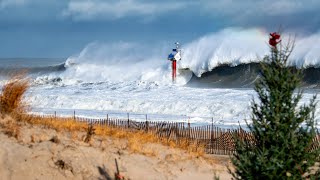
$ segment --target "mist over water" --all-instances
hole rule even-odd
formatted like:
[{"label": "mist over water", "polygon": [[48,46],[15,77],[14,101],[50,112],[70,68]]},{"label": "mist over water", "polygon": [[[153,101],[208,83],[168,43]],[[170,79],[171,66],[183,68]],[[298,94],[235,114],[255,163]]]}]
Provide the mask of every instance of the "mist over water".
[{"label": "mist over water", "polygon": [[[85,82],[122,81],[138,81],[155,82],[168,85],[171,84],[171,63],[166,60],[167,56],[174,47],[174,40],[171,44],[164,45],[150,44],[151,45],[126,42],[122,42],[107,44],[96,42],[92,43],[87,46],[77,55],[69,57],[66,63],[67,70],[63,75],[64,79],[69,79],[73,78]],[[262,29],[256,28],[250,29],[234,28],[230,28],[222,31],[204,36],[189,43],[182,44],[182,59],[178,64],[178,69],[185,69],[178,71],[178,77],[177,84],[184,85],[190,80],[192,73],[199,77],[204,73],[212,70],[218,66],[225,64],[233,66],[261,61],[265,55],[269,54],[270,50],[268,43],[268,32]],[[287,65],[300,67],[318,67],[320,62],[320,34],[318,33],[306,37],[287,34],[283,34],[283,42],[287,42],[290,37],[295,40],[295,48]]]},{"label": "mist over water", "polygon": [[[165,59],[168,52],[168,48],[164,49],[163,47],[156,47],[138,44],[121,42],[112,44],[105,44],[96,42],[90,44],[78,55],[68,58],[66,62],[66,72],[62,75],[64,79],[75,79],[86,82],[107,82],[105,81],[122,82],[138,81],[149,82],[155,82],[159,84],[171,84],[171,63]],[[193,74],[190,72],[178,77],[178,84],[186,84]]]}]

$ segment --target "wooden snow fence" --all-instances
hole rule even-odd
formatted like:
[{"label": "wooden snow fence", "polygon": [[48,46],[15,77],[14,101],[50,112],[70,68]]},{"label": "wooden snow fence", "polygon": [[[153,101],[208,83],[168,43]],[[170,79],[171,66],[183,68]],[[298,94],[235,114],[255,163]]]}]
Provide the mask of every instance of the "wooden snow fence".
[{"label": "wooden snow fence", "polygon": [[[223,155],[231,155],[235,153],[235,137],[239,138],[249,144],[254,146],[256,143],[251,132],[246,131],[241,128],[235,129],[224,129],[217,127],[213,125],[199,126],[191,126],[190,123],[178,122],[170,122],[148,121],[136,121],[128,119],[121,119],[109,118],[108,115],[106,119],[94,119],[78,117],[77,118],[74,114],[73,118],[75,121],[84,122],[95,126],[103,126],[125,130],[134,131],[144,131],[155,135],[160,138],[165,139],[168,141],[174,141],[178,143],[185,141],[189,143],[194,143],[204,145],[206,153],[210,154]],[[320,133],[317,131],[317,136],[314,138],[312,146],[311,145],[310,150],[320,148]],[[38,116],[41,118],[57,118],[56,112],[54,116],[42,115]],[[59,117],[59,119],[66,119],[66,120],[71,118],[63,118]]]}]

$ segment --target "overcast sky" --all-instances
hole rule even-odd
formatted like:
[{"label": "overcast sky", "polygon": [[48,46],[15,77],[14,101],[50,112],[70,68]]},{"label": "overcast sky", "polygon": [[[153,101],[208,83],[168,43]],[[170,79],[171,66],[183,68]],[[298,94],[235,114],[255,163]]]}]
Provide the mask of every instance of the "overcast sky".
[{"label": "overcast sky", "polygon": [[285,31],[308,35],[319,31],[320,21],[320,0],[314,0],[266,0],[178,0],[174,1],[164,0],[0,0],[0,57],[67,57],[81,51],[89,42],[98,41],[107,43],[114,42],[122,42],[160,43],[173,42],[177,40],[186,43],[194,39],[231,27],[249,28],[253,27],[264,28],[269,31],[277,30],[280,24]]}]

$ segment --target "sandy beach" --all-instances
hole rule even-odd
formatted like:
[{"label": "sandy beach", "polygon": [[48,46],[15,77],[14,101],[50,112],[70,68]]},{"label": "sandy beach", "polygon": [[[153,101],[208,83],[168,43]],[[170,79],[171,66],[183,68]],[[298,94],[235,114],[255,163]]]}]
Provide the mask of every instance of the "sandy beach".
[{"label": "sandy beach", "polygon": [[0,120],[1,124],[0,133],[0,169],[1,179],[22,179],[26,180],[30,179],[115,179],[115,174],[117,170],[115,161],[117,161],[120,175],[126,179],[138,180],[147,179],[155,179],[159,180],[166,179],[179,179],[183,180],[202,179],[214,179],[215,174],[222,179],[232,179],[225,166],[230,165],[228,156],[214,156],[208,155],[198,156],[187,152],[183,150],[168,147],[158,144],[141,144],[143,151],[134,152],[132,148],[128,148],[128,141],[125,139],[120,139],[109,137],[104,137],[94,136],[89,143],[84,143],[85,132],[76,132],[58,131],[37,125],[33,125],[23,122],[17,122],[9,117],[5,117]]}]

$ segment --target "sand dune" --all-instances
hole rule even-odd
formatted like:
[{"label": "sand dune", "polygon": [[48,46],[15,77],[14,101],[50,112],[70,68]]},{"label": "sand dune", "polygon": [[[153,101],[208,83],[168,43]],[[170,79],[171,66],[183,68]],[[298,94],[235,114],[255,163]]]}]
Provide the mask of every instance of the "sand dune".
[{"label": "sand dune", "polygon": [[13,179],[24,179],[22,180],[40,179],[115,179],[116,167],[115,158],[118,164],[120,173],[125,179],[139,180],[148,179],[146,180],[178,179],[184,180],[193,179],[214,179],[214,174],[220,175],[220,179],[230,179],[226,166],[229,164],[228,157],[222,157],[212,156],[198,157],[179,149],[175,149],[157,144],[147,144],[141,145],[146,150],[142,152],[133,152],[128,147],[128,142],[124,139],[118,139],[94,136],[90,143],[83,143],[84,132],[58,132],[54,130],[18,122],[16,133],[11,133],[7,131],[8,126],[2,125],[14,120],[7,117],[0,120],[0,180]]}]

